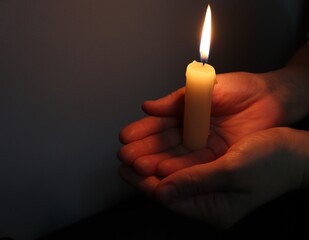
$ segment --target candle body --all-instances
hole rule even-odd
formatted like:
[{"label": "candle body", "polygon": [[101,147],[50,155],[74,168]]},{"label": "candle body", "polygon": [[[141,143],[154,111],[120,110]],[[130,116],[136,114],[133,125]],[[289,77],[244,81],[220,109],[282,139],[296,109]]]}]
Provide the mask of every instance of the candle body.
[{"label": "candle body", "polygon": [[183,144],[187,149],[194,150],[205,148],[207,144],[208,137],[210,130],[210,124],[211,104],[212,96],[214,85],[216,81],[216,76],[215,69],[211,65],[207,64],[203,64],[199,62],[194,61],[188,65],[186,71],[186,79],[185,102],[184,115],[183,138]]}]

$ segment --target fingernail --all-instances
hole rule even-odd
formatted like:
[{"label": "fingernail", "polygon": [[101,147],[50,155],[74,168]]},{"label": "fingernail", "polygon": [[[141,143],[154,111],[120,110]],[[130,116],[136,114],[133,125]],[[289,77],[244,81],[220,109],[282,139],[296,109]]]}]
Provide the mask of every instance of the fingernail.
[{"label": "fingernail", "polygon": [[158,188],[156,194],[158,200],[164,202],[171,202],[177,199],[178,195],[178,193],[174,185],[169,183],[169,184],[164,185]]}]

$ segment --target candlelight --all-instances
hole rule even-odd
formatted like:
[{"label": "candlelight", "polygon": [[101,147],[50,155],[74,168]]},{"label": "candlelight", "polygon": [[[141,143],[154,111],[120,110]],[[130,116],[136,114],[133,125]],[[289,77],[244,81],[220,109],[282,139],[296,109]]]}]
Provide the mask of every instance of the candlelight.
[{"label": "candlelight", "polygon": [[187,149],[194,150],[198,150],[206,147],[210,131],[210,120],[212,92],[216,81],[216,73],[214,68],[210,65],[206,64],[209,55],[211,32],[211,13],[210,6],[208,6],[206,13],[200,47],[201,62],[194,61],[187,66],[186,75],[185,105],[183,135],[183,144]]},{"label": "candlelight", "polygon": [[201,60],[203,63],[207,62],[209,54],[210,49],[211,35],[211,9],[209,5],[208,6],[206,13],[203,27],[201,40],[200,47],[200,52]]}]

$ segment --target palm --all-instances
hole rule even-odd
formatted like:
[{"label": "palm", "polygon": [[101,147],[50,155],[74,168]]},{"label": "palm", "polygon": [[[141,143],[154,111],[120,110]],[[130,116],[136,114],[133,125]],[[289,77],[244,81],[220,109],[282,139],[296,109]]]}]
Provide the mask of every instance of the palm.
[{"label": "palm", "polygon": [[[256,75],[247,73],[233,73],[219,76],[219,83],[214,92],[213,103],[212,126],[213,137],[222,139],[220,141],[216,140],[213,142],[224,142],[226,146],[225,150],[218,155],[222,155],[227,149],[229,147],[241,138],[253,132],[269,128],[280,124],[280,108],[277,100],[270,92],[270,91]],[[214,148],[216,146],[210,146],[210,148]]]},{"label": "palm", "polygon": [[219,139],[210,140],[210,147],[212,150],[218,148],[215,144],[220,143],[225,144],[217,155],[220,156],[225,153],[228,148],[243,137],[251,133],[279,125],[281,117],[281,110],[275,97],[271,94],[269,89],[265,86],[264,82],[259,79],[258,75],[246,73],[228,74],[220,75],[218,81],[220,82],[214,92],[213,102],[212,125],[212,136]]},{"label": "palm", "polygon": [[[293,130],[286,128],[272,128],[267,130],[257,132],[249,135],[236,143],[222,156],[215,161],[209,163],[192,166],[188,168],[184,168],[171,174],[163,179],[157,176],[142,176],[138,174],[129,167],[122,166],[120,169],[120,175],[129,183],[161,201],[167,207],[181,214],[202,220],[220,227],[226,228],[232,225],[242,218],[254,209],[288,191],[297,189],[304,184],[304,167],[302,158],[292,157],[289,148],[283,148],[287,143],[283,140],[294,134],[296,140],[307,136],[302,132],[297,133]],[[176,195],[170,195],[171,191],[166,189],[167,186],[172,186]]]},{"label": "palm", "polygon": [[153,117],[147,117],[129,125],[121,131],[120,136],[122,142],[126,144],[120,151],[119,155],[125,164],[132,165],[140,174],[147,175],[167,176],[180,169],[194,165],[212,161],[221,156],[237,141],[243,137],[253,132],[275,126],[279,124],[280,116],[280,109],[276,100],[264,83],[257,75],[246,73],[232,73],[226,74],[218,75],[217,79],[218,83],[215,87],[213,97],[211,128],[211,135],[210,135],[207,148],[197,151],[192,152],[187,150],[181,145],[182,139],[182,121],[184,102],[184,88],[180,89],[168,96],[153,102],[146,102],[143,106],[146,113]]}]

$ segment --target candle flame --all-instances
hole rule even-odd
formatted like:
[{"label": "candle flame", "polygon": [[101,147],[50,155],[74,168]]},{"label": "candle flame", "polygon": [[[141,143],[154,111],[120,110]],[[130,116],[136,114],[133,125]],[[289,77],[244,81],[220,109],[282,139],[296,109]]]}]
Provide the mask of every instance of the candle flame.
[{"label": "candle flame", "polygon": [[200,47],[200,56],[203,63],[207,62],[209,55],[210,46],[211,34],[211,12],[210,5],[208,5],[205,17],[204,23],[201,40]]}]

